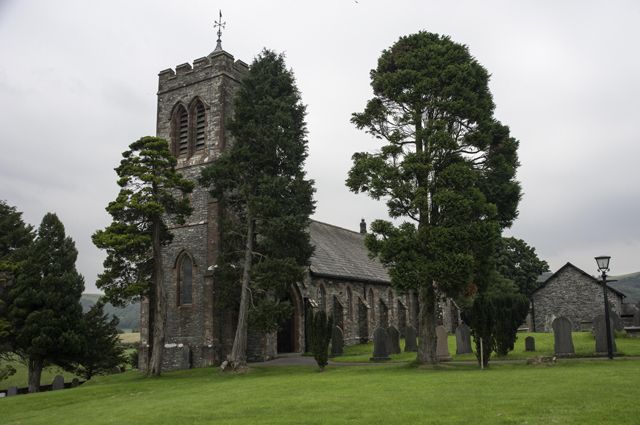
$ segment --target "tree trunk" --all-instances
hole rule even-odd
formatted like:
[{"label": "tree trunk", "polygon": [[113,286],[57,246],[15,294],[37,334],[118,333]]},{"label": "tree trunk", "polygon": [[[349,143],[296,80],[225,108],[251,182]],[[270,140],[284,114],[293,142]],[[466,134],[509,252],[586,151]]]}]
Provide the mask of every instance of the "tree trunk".
[{"label": "tree trunk", "polygon": [[433,286],[426,288],[420,288],[419,292],[420,300],[420,314],[419,312],[420,327],[419,344],[417,356],[417,362],[421,364],[437,364],[438,360],[436,355],[437,337],[436,331],[437,319],[436,310],[437,312],[437,299]]},{"label": "tree trunk", "polygon": [[43,361],[39,359],[34,359],[30,358],[28,362],[28,392],[31,393],[39,392],[40,388],[41,375],[43,367]]},{"label": "tree trunk", "polygon": [[159,218],[153,225],[153,255],[154,259],[153,282],[155,297],[154,303],[149,307],[154,309],[153,334],[153,341],[151,351],[150,369],[148,373],[153,376],[160,376],[162,365],[162,359],[165,337],[166,313],[166,296],[163,283],[163,275],[161,251],[161,224]]},{"label": "tree trunk", "polygon": [[252,261],[253,243],[254,223],[252,218],[249,214],[246,221],[248,221],[246,239],[245,253],[243,269],[241,295],[237,326],[233,345],[231,353],[228,357],[229,365],[233,370],[238,370],[246,367],[246,361],[248,317],[248,312],[249,284]]}]

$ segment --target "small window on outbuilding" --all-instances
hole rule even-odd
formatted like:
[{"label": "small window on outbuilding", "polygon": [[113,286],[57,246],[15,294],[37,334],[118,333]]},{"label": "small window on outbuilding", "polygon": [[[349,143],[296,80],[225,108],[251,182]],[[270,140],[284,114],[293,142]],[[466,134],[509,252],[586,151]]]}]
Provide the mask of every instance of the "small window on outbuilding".
[{"label": "small window on outbuilding", "polygon": [[191,258],[186,254],[181,254],[178,264],[178,305],[192,304],[192,298],[193,264]]}]

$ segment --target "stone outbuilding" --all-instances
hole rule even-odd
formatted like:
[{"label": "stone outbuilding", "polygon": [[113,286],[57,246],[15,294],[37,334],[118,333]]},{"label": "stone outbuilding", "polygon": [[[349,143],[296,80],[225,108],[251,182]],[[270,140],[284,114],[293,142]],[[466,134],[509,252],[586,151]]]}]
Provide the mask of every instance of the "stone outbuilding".
[{"label": "stone outbuilding", "polygon": [[[551,325],[554,319],[561,316],[567,317],[571,322],[574,331],[591,329],[593,318],[604,311],[603,290],[601,281],[568,262],[557,271],[547,278],[543,285],[532,294],[532,302],[531,313],[533,325],[533,331],[542,332],[548,332],[552,330]],[[620,315],[622,311],[622,305],[625,294],[607,285],[608,290],[607,295],[612,311]]]}]

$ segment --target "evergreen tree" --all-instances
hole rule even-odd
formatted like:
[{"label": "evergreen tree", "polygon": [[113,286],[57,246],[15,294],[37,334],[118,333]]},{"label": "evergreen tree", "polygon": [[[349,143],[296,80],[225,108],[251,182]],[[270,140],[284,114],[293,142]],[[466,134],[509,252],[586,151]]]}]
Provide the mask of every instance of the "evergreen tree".
[{"label": "evergreen tree", "polygon": [[[0,201],[0,360],[7,360],[11,352],[11,329],[7,315],[8,292],[15,279],[16,275],[24,261],[27,249],[33,240],[33,229],[31,225],[26,225],[21,218],[22,213],[18,212],[15,207],[10,206],[4,201]],[[0,365],[0,381],[15,373],[15,369],[9,365]]]},{"label": "evergreen tree", "polygon": [[145,361],[147,373],[160,376],[165,335],[166,313],[166,296],[163,284],[161,247],[171,241],[172,236],[164,219],[170,218],[180,225],[191,212],[189,200],[185,195],[193,190],[193,183],[182,177],[175,169],[177,161],[170,151],[167,141],[154,137],[144,137],[130,145],[123,155],[120,165],[115,169],[118,176],[119,194],[106,208],[113,220],[107,228],[95,232],[92,238],[95,245],[99,248],[107,250],[107,257],[104,262],[104,270],[95,284],[105,292],[106,299],[114,305],[121,305],[127,301],[146,297],[149,303],[149,325],[152,336]]},{"label": "evergreen tree", "polygon": [[234,117],[227,126],[234,138],[234,143],[217,161],[203,171],[201,181],[222,204],[226,212],[223,222],[222,253],[218,262],[216,279],[232,289],[240,283],[238,322],[232,351],[227,360],[233,369],[243,368],[246,364],[247,332],[250,317],[260,318],[251,322],[264,330],[276,330],[279,322],[292,311],[288,302],[282,302],[291,286],[303,278],[303,266],[307,265],[312,251],[307,230],[310,215],[314,210],[312,181],[305,179],[303,164],[307,156],[305,109],[295,84],[293,73],[286,69],[283,56],[264,49],[251,65],[248,74],[243,80],[234,104]]},{"label": "evergreen tree", "polygon": [[537,282],[537,278],[544,272],[549,272],[549,267],[546,261],[539,259],[534,248],[530,246],[523,240],[512,237],[503,237],[498,244],[496,258],[497,269],[502,276],[513,281],[517,285],[519,292],[530,299],[533,293],[542,283]]},{"label": "evergreen tree", "polygon": [[26,259],[15,282],[9,290],[8,317],[11,329],[12,348],[28,365],[29,392],[38,392],[42,368],[49,364],[56,364],[64,367],[72,362],[83,349],[83,344],[80,326],[82,315],[80,300],[84,287],[84,280],[75,267],[77,252],[73,240],[65,235],[64,227],[55,214],[49,213],[44,216],[37,232],[37,237],[28,250]]},{"label": "evergreen tree", "polygon": [[471,296],[488,286],[493,264],[494,249],[502,227],[509,226],[516,215],[520,192],[519,184],[514,180],[517,164],[517,141],[509,136],[509,130],[493,118],[494,105],[488,87],[489,74],[470,54],[466,46],[455,43],[445,36],[423,32],[401,38],[379,58],[377,68],[371,71],[371,83],[374,93],[363,112],[353,114],[352,122],[385,143],[378,153],[355,153],[346,184],[354,192],[367,192],[373,199],[386,199],[390,218],[411,220],[396,226],[389,221],[375,220],[365,240],[367,246],[389,269],[393,285],[401,289],[416,289],[420,299],[420,345],[417,357],[419,362],[435,363],[437,303],[439,297]]},{"label": "evergreen tree", "polygon": [[310,323],[308,324],[310,352],[312,353],[321,371],[323,371],[325,366],[328,364],[329,350],[329,344],[331,340],[332,332],[334,325],[332,316],[328,316],[323,310],[316,312],[312,312],[309,316]]},{"label": "evergreen tree", "polygon": [[82,324],[82,335],[84,339],[84,349],[80,356],[75,361],[76,364],[75,371],[87,380],[96,374],[107,373],[122,364],[127,362],[122,345],[121,345],[117,328],[118,324],[118,319],[113,315],[110,320],[108,314],[104,313],[104,302],[101,299],[84,314]]}]

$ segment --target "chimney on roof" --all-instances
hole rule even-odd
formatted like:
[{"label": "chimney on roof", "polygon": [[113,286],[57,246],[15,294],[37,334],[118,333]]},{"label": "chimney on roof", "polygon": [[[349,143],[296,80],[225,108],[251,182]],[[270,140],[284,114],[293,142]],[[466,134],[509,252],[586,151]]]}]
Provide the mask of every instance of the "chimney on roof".
[{"label": "chimney on roof", "polygon": [[362,218],[360,224],[360,233],[362,234],[366,234],[367,232],[367,226],[365,221],[364,218]]}]

